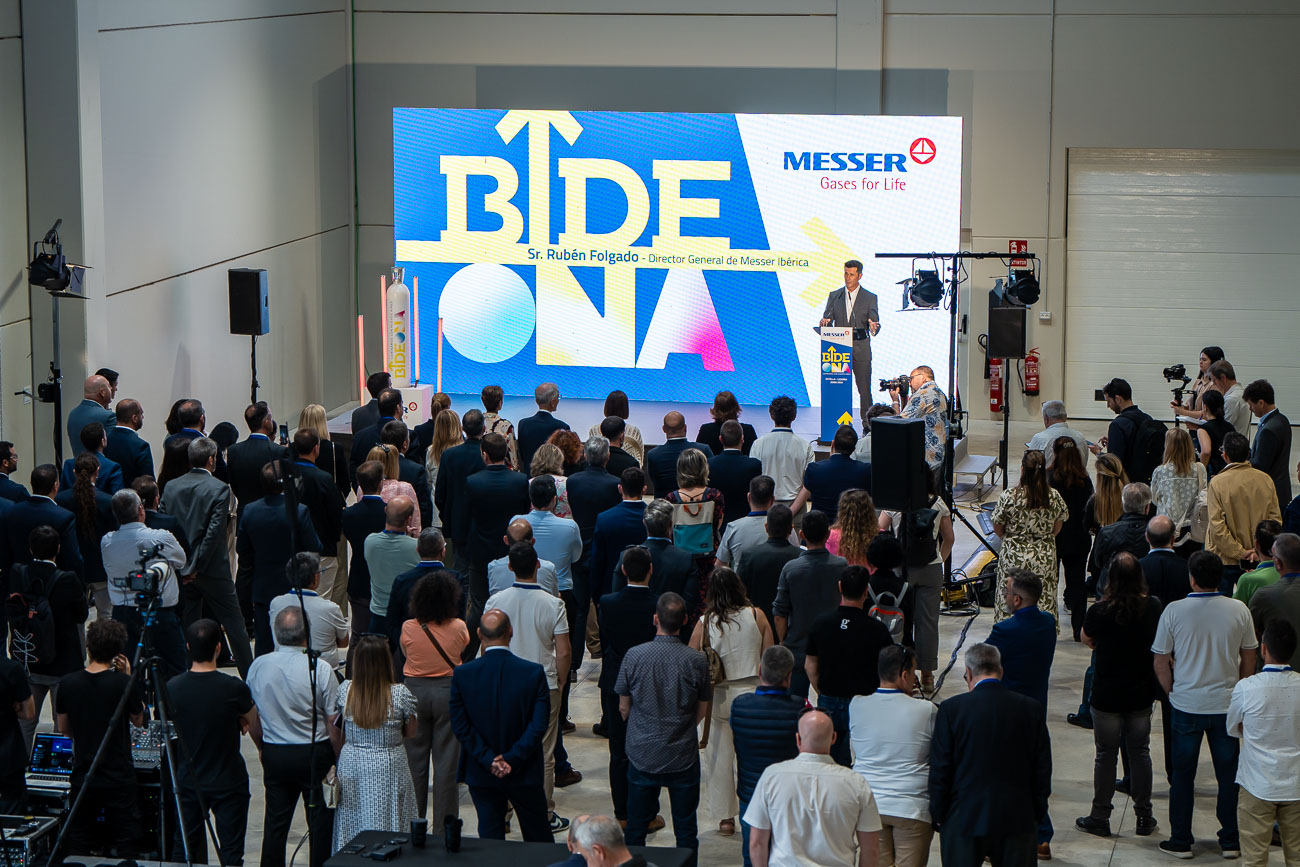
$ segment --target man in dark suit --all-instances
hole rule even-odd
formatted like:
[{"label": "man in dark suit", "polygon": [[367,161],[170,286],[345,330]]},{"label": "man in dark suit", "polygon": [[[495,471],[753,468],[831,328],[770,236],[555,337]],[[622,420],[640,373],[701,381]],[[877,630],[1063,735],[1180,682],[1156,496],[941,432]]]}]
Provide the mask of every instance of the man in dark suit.
[{"label": "man in dark suit", "polygon": [[237,536],[237,549],[239,578],[250,586],[253,606],[255,653],[260,656],[273,650],[269,605],[274,598],[288,592],[290,588],[286,574],[286,566],[294,554],[303,551],[320,552],[322,547],[305,505],[298,504],[295,525],[291,526],[287,514],[282,483],[274,466],[268,463],[262,470],[262,498],[249,504],[240,518]]},{"label": "man in dark suit", "polygon": [[[671,542],[673,507],[664,500],[655,500],[646,506],[643,522],[646,530],[645,546],[650,553],[653,567],[650,585],[656,598],[666,592],[675,592],[687,600],[688,618],[698,606],[698,570],[691,555]],[[622,589],[621,573],[615,576],[615,590]]]},{"label": "man in dark suit", "polygon": [[449,545],[447,560],[459,571],[468,574],[468,550],[469,518],[465,508],[466,480],[485,466],[482,455],[481,440],[484,430],[484,417],[481,411],[474,409],[466,412],[462,419],[462,430],[465,436],[465,442],[444,451],[438,470],[434,493],[434,502],[443,523],[444,536]]},{"label": "man in dark suit", "polygon": [[517,440],[521,471],[527,475],[533,454],[556,431],[570,429],[568,424],[552,415],[558,406],[560,396],[558,385],[548,382],[538,386],[535,391],[535,400],[538,410],[533,416],[522,419],[519,423]]},{"label": "man in dark suit", "polygon": [[602,669],[598,680],[604,729],[609,739],[609,781],[615,817],[624,823],[627,819],[628,763],[625,746],[627,724],[619,711],[619,698],[614,689],[619,669],[628,649],[654,639],[657,596],[649,588],[652,566],[650,554],[644,547],[633,547],[625,551],[619,568],[626,583],[621,590],[603,596],[600,603],[601,623]]},{"label": "man in dark suit", "polygon": [[[178,406],[176,412],[177,422],[183,426],[178,433],[167,437],[164,441],[164,452],[173,443],[182,440],[188,441],[206,436],[206,415],[201,401],[194,399],[187,399]],[[221,450],[218,450],[213,475],[218,479],[229,484],[230,478],[226,462]]]},{"label": "man in dark suit", "polygon": [[773,609],[781,573],[786,564],[800,556],[800,548],[789,540],[793,525],[793,515],[788,507],[781,504],[774,504],[769,508],[765,521],[767,540],[743,552],[738,563],[733,565],[746,589],[752,604],[764,611],[775,634],[775,621]]},{"label": "man in dark suit", "polygon": [[381,443],[393,446],[397,450],[399,466],[399,480],[411,484],[415,492],[421,516],[420,521],[422,529],[430,527],[433,519],[433,502],[428,481],[428,474],[424,465],[408,458],[405,455],[410,443],[410,431],[402,421],[392,421],[386,423],[381,430]]},{"label": "man in dark suit", "polygon": [[592,595],[599,607],[602,597],[615,589],[615,576],[622,553],[628,546],[640,544],[645,540],[646,532],[643,520],[646,506],[642,498],[645,482],[644,472],[638,466],[623,470],[619,483],[621,502],[597,516],[593,529],[588,571]]},{"label": "man in dark suit", "polygon": [[245,408],[244,417],[250,432],[246,439],[230,446],[227,452],[230,486],[237,501],[237,516],[242,516],[245,507],[263,496],[262,468],[269,462],[290,458],[288,449],[273,440],[277,433],[276,423],[266,402],[260,401]]},{"label": "man in dark suit", "polygon": [[[1139,560],[1150,595],[1158,599],[1165,608],[1171,603],[1186,598],[1190,591],[1188,561],[1179,556],[1172,548],[1175,531],[1173,521],[1167,516],[1160,515],[1153,518],[1147,523],[1146,538],[1149,545],[1149,552]],[[1172,708],[1167,694],[1160,692],[1160,701],[1164,731],[1171,732],[1173,719]],[[1172,761],[1171,738],[1165,738],[1164,760],[1167,779],[1172,779],[1173,767]],[[1127,763],[1125,767],[1127,780]]]},{"label": "man in dark suit", "polygon": [[488,434],[482,438],[482,453],[486,464],[483,469],[469,477],[466,482],[465,508],[470,520],[468,550],[470,565],[470,603],[467,610],[467,625],[471,632],[471,648],[475,643],[474,633],[488,595],[487,566],[490,561],[506,555],[507,549],[504,537],[512,516],[529,513],[531,507],[527,477],[506,467],[507,443],[501,434]]},{"label": "man in dark suit", "polygon": [[29,495],[26,487],[19,483],[12,480],[10,476],[18,470],[18,454],[13,443],[6,441],[0,441],[0,499],[14,502],[26,499]]},{"label": "man in dark suit", "polygon": [[707,456],[711,453],[708,448],[687,438],[687,429],[684,417],[680,412],[672,411],[665,415],[662,428],[667,439],[664,444],[651,449],[646,455],[646,468],[653,495],[661,499],[678,488],[677,479],[677,461],[682,452],[692,448],[700,450]]},{"label": "man in dark suit", "polygon": [[117,424],[107,430],[107,443],[102,454],[120,466],[125,486],[130,487],[136,478],[146,475],[154,476],[154,466],[150,445],[137,433],[142,427],[144,415],[141,404],[136,399],[124,398],[117,403],[115,411]]},{"label": "man in dark suit", "polygon": [[[99,464],[96,486],[97,490],[110,495],[125,487],[121,466],[104,455],[104,450],[107,440],[104,426],[98,422],[91,422],[82,428],[80,436],[83,447],[81,454],[88,452],[94,454]],[[61,484],[64,489],[71,489],[75,481],[74,463],[76,458],[70,458],[64,461]]]},{"label": "man in dark suit", "polygon": [[508,615],[496,609],[483,614],[477,633],[484,649],[483,656],[457,667],[452,676],[449,701],[452,728],[461,745],[459,780],[467,784],[478,816],[478,836],[485,839],[504,839],[507,804],[513,804],[525,842],[553,842],[544,785],[544,763],[542,744],[549,720],[549,689],[543,666],[517,657],[508,649],[513,633]]},{"label": "man in dark suit", "polygon": [[873,383],[871,377],[872,356],[871,339],[879,333],[881,327],[877,295],[860,287],[862,264],[859,260],[850,260],[844,263],[844,285],[829,294],[820,324],[824,327],[851,327],[853,331],[853,371],[860,398],[860,410],[863,416],[873,403]]},{"label": "man in dark suit", "polygon": [[372,374],[367,378],[366,387],[371,396],[371,400],[357,408],[351,415],[350,424],[350,431],[354,434],[378,423],[380,416],[378,404],[378,396],[385,390],[391,387],[391,375],[387,372],[382,371]]},{"label": "man in dark suit", "polygon": [[1278,410],[1275,404],[1274,388],[1268,381],[1260,379],[1248,384],[1243,393],[1243,398],[1258,421],[1256,433],[1251,449],[1250,460],[1252,466],[1267,474],[1272,478],[1278,494],[1279,508],[1285,510],[1291,501],[1291,475],[1290,458],[1292,435],[1289,419]]},{"label": "man in dark suit", "polygon": [[356,503],[344,509],[341,515],[341,527],[351,552],[347,588],[347,595],[351,614],[352,636],[350,646],[354,648],[357,639],[369,629],[370,576],[364,555],[364,542],[369,535],[382,532],[385,526],[385,503],[379,493],[383,475],[383,466],[377,461],[366,461],[358,468],[356,478],[359,488],[359,497]]},{"label": "man in dark suit", "polygon": [[940,833],[943,864],[953,867],[977,867],[987,855],[993,864],[1008,867],[1028,867],[1037,863],[1036,841],[1038,824],[1047,814],[1052,765],[1044,708],[1036,701],[1010,691],[1001,683],[1002,669],[998,649],[986,644],[975,644],[965,654],[965,678],[969,692],[948,698],[939,705],[931,744],[929,786],[931,822]]},{"label": "man in dark suit", "polygon": [[433,528],[422,530],[417,543],[417,550],[420,560],[415,567],[396,576],[390,590],[389,601],[385,617],[390,637],[394,647],[400,646],[400,636],[402,625],[410,616],[410,595],[416,583],[422,578],[441,570],[448,571],[462,586],[462,595],[459,616],[463,618],[467,601],[467,590],[463,576],[448,568],[443,561],[445,542],[441,531]]},{"label": "man in dark suit", "polygon": [[68,413],[66,434],[71,445],[73,457],[86,450],[80,439],[81,430],[89,423],[100,422],[106,429],[116,425],[116,415],[107,408],[112,398],[113,388],[105,377],[96,374],[85,379],[82,402]]},{"label": "man in dark suit", "polygon": [[212,439],[204,437],[191,441],[188,454],[191,471],[171,480],[166,487],[166,511],[180,521],[189,545],[187,562],[181,571],[181,576],[190,576],[191,580],[182,587],[182,622],[188,624],[199,618],[204,603],[226,633],[231,653],[242,674],[246,674],[253,658],[246,625],[252,615],[251,586],[241,595],[232,577],[227,540],[232,496],[229,486],[214,476],[218,447]]},{"label": "man in dark suit", "polygon": [[382,430],[385,424],[394,421],[401,421],[403,414],[403,399],[400,391],[390,388],[381,392],[378,399],[379,419],[376,423],[366,428],[354,432],[350,460],[350,472],[354,478],[358,466],[366,460],[371,448],[382,443]]},{"label": "man in dark suit", "polygon": [[841,425],[833,437],[830,456],[824,461],[810,463],[805,469],[801,489],[791,508],[795,514],[801,513],[805,503],[811,502],[811,509],[825,512],[833,523],[836,518],[839,498],[844,491],[852,489],[871,490],[871,465],[855,460],[851,457],[858,443],[858,435],[851,425]]},{"label": "man in dark suit", "polygon": [[606,470],[610,454],[608,442],[604,437],[593,437],[586,442],[584,451],[585,467],[567,478],[567,495],[573,519],[577,524],[582,542],[582,555],[569,566],[573,582],[573,595],[576,612],[574,620],[573,663],[575,670],[581,666],[589,611],[597,590],[592,585],[590,574],[592,543],[596,520],[601,513],[620,504],[619,480]]},{"label": "man in dark suit", "polygon": [[341,518],[345,503],[331,475],[314,464],[320,452],[320,439],[313,430],[302,428],[295,433],[292,447],[296,457],[296,470],[299,482],[299,502],[308,509],[313,527],[321,545],[320,582],[317,594],[329,599],[338,570],[338,545],[341,535]]},{"label": "man in dark suit", "polygon": [[632,467],[640,468],[641,464],[634,456],[622,448],[626,429],[626,422],[618,416],[609,416],[602,421],[600,427],[601,434],[609,441],[610,455],[605,467],[607,472],[617,478],[621,478],[623,471]]},{"label": "man in dark suit", "polygon": [[748,494],[750,481],[762,473],[762,463],[758,460],[747,456],[742,452],[743,430],[740,424],[733,419],[723,423],[719,433],[722,449],[718,455],[708,458],[709,485],[721,491],[725,499],[724,519],[728,522],[743,517],[749,512]]},{"label": "man in dark suit", "polygon": [[54,498],[59,490],[58,472],[52,464],[44,464],[33,468],[30,479],[32,493],[28,499],[10,504],[1,521],[3,549],[0,553],[0,570],[6,573],[12,564],[30,562],[29,538],[31,530],[43,524],[53,527],[60,534],[60,550],[56,564],[62,569],[75,572],[85,581],[84,564],[78,542],[75,516],[55,503]]}]

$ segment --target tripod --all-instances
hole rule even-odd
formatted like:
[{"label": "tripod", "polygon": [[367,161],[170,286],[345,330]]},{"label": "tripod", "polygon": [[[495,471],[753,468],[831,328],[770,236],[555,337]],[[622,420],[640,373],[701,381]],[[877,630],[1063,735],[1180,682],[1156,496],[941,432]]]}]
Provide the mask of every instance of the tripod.
[{"label": "tripod", "polygon": [[[60,865],[66,836],[74,823],[90,783],[99,769],[107,752],[107,746],[122,723],[135,686],[143,681],[154,700],[154,705],[164,729],[162,741],[176,812],[181,828],[181,838],[186,864],[193,865],[188,836],[185,832],[185,822],[177,774],[177,758],[171,740],[170,699],[161,669],[162,659],[153,653],[152,634],[161,600],[161,593],[140,593],[137,598],[142,622],[140,634],[131,668],[130,680],[124,689],[89,768],[50,852],[48,861],[49,865]],[[196,781],[195,792],[206,827],[216,849],[218,864],[225,867],[220,854],[219,841],[208,812],[206,800],[193,772],[194,763],[180,732],[176,730],[176,740],[185,761]],[[166,805],[160,798],[159,813],[160,856],[165,859],[167,852],[165,824],[164,818]]]}]

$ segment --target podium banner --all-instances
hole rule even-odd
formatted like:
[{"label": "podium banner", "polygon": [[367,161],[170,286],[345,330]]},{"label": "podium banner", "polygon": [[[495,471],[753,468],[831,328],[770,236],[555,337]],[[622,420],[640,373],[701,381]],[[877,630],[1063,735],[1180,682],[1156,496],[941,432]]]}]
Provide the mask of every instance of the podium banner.
[{"label": "podium banner", "polygon": [[852,329],[847,327],[821,327],[820,332],[821,431],[819,439],[824,442],[831,442],[839,426],[846,424],[853,425],[853,400],[854,384],[852,368]]}]

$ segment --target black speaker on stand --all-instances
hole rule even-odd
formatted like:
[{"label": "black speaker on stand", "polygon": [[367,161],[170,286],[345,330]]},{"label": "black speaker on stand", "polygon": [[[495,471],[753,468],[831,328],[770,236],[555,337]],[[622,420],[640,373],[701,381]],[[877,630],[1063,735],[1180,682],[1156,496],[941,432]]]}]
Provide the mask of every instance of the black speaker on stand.
[{"label": "black speaker on stand", "polygon": [[928,488],[925,476],[930,470],[925,458],[924,439],[924,423],[923,419],[880,416],[872,420],[871,428],[872,446],[872,499],[876,509],[904,512],[927,508],[929,504]]},{"label": "black speaker on stand", "polygon": [[263,269],[228,269],[228,281],[230,333],[234,335],[249,335],[251,339],[251,394],[250,403],[257,403],[258,382],[257,375],[256,342],[258,336],[269,333],[269,305],[267,272]]},{"label": "black speaker on stand", "polygon": [[999,463],[1002,475],[1004,491],[1008,486],[1009,415],[1010,395],[1009,360],[1026,358],[1028,308],[1009,302],[1001,287],[1002,280],[998,280],[994,289],[989,292],[987,355],[988,360],[1003,359],[1003,431],[999,449]]}]

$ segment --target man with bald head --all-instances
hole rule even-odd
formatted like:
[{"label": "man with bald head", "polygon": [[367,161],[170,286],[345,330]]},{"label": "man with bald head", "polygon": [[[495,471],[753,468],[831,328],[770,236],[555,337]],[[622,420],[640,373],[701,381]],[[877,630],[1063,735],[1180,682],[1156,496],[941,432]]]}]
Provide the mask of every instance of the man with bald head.
[{"label": "man with bald head", "polygon": [[1159,515],[1147,521],[1145,535],[1149,551],[1139,559],[1150,595],[1160,600],[1163,606],[1186,597],[1189,591],[1187,560],[1175,553],[1173,546],[1175,527],[1171,517]]},{"label": "man with bald head", "polygon": [[113,389],[105,377],[97,374],[85,379],[82,402],[72,409],[67,418],[67,435],[74,457],[86,450],[80,441],[80,433],[83,427],[93,422],[100,422],[108,430],[117,423],[116,415],[107,408],[112,398]]},{"label": "man with bald head", "polygon": [[559,387],[555,383],[547,382],[539,385],[535,390],[535,402],[538,409],[534,415],[521,420],[518,425],[517,448],[521,471],[527,474],[534,453],[555,431],[571,429],[567,423],[557,418],[553,414],[558,406],[560,396]]},{"label": "man with bald head", "polygon": [[517,657],[510,649],[513,631],[509,615],[493,607],[482,614],[477,630],[483,656],[456,667],[452,675],[449,704],[452,729],[462,746],[460,780],[466,783],[478,817],[478,837],[486,839],[504,839],[507,804],[513,804],[525,842],[553,842],[545,794],[543,743],[551,713],[547,675],[542,665]]},{"label": "man with bald head", "polygon": [[415,501],[408,496],[400,495],[392,498],[385,506],[385,528],[380,532],[368,536],[364,543],[364,554],[370,576],[370,632],[385,635],[393,631],[387,621],[387,614],[391,589],[398,576],[418,566],[420,559],[417,540],[407,534],[406,527],[415,507]]},{"label": "man with bald head", "polygon": [[749,826],[749,858],[754,867],[792,863],[850,867],[876,864],[879,850],[878,836],[882,826],[873,793],[865,778],[850,768],[837,765],[829,753],[836,736],[832,719],[824,712],[816,709],[800,717],[796,738],[799,754],[796,758],[768,766],[760,777],[743,818]]},{"label": "man with bald head", "polygon": [[117,403],[115,410],[116,425],[106,429],[107,443],[102,454],[120,466],[125,486],[131,486],[136,478],[146,475],[155,476],[150,444],[137,433],[143,426],[144,411],[139,401],[129,398],[124,398]]},{"label": "man with bald head", "polygon": [[664,444],[653,448],[648,452],[646,459],[646,473],[651,484],[654,497],[662,499],[669,493],[677,489],[677,461],[682,452],[692,448],[702,451],[706,456],[712,453],[708,447],[688,439],[686,422],[683,414],[674,410],[665,415],[662,427],[666,440]]},{"label": "man with bald head", "polygon": [[[508,555],[488,562],[488,575],[489,595],[495,594],[511,586],[515,580],[514,574],[510,571]],[[530,543],[534,541],[532,524],[523,516],[513,519],[508,526],[504,539],[507,549],[516,542],[525,541]],[[552,596],[559,596],[559,592],[555,564],[548,560],[539,557],[536,582]]]}]

